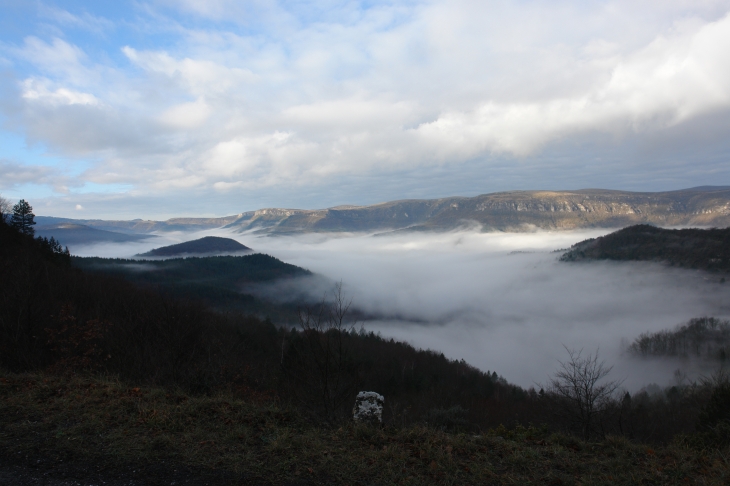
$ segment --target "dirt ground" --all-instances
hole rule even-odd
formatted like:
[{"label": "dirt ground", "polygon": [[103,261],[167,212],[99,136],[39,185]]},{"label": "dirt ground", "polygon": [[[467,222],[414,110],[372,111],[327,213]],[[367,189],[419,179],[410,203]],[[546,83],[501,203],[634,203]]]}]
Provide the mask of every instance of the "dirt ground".
[{"label": "dirt ground", "polygon": [[6,451],[0,451],[0,486],[99,486],[103,485],[116,486],[183,486],[243,484],[255,484],[242,477],[234,477],[228,473],[219,473],[182,467],[173,464],[115,465],[102,464],[89,461],[65,460],[60,457],[52,457],[37,455],[14,456]]}]

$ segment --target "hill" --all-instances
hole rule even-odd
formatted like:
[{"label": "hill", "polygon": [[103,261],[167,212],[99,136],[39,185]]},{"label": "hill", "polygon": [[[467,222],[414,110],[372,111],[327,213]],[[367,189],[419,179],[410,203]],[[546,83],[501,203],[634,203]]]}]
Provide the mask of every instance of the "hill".
[{"label": "hill", "polygon": [[292,322],[296,320],[296,303],[286,304],[278,304],[255,295],[249,290],[259,284],[270,283],[283,279],[314,276],[310,271],[284,262],[265,254],[253,254],[244,256],[226,256],[175,258],[163,260],[145,260],[113,259],[93,257],[72,257],[72,265],[89,273],[99,273],[122,278],[144,288],[160,289],[171,295],[187,299],[201,300],[214,309],[225,311],[235,311],[273,318],[282,322]]},{"label": "hill", "polygon": [[137,241],[154,237],[151,235],[122,233],[103,230],[80,224],[64,222],[55,224],[37,225],[35,228],[35,234],[48,238],[53,237],[63,245],[74,246],[100,242],[115,243],[121,243]]},{"label": "hill", "polygon": [[213,254],[236,253],[251,251],[251,248],[245,246],[233,239],[211,236],[207,236],[199,239],[162,247],[137,255],[145,257],[167,257],[196,254],[198,255]]},{"label": "hill", "polygon": [[473,197],[451,197],[436,199],[419,199],[394,201],[366,206],[340,206],[317,210],[266,208],[221,218],[177,218],[164,221],[119,221],[79,220],[74,222],[102,229],[143,232],[185,230],[225,227],[239,232],[252,231],[269,234],[295,234],[312,232],[448,231],[467,226],[484,231],[503,231],[566,230],[582,228],[612,228],[644,223],[666,226],[693,226],[721,227],[730,226],[730,187],[703,186],[684,190],[661,192],[635,192],[594,189],[567,191],[515,191],[486,194]]},{"label": "hill", "polygon": [[598,238],[585,240],[574,245],[560,257],[560,261],[601,260],[618,260],[627,261],[634,260],[659,261],[682,267],[712,271],[726,272],[730,271],[730,228],[722,229],[690,229],[672,230],[659,228],[648,225],[634,225]]}]

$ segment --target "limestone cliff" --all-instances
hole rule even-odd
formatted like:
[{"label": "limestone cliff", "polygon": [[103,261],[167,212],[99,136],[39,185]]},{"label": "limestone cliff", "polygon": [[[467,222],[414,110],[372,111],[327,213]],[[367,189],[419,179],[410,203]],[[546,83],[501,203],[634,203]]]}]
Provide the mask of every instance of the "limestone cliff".
[{"label": "limestone cliff", "polygon": [[536,229],[561,230],[598,227],[621,227],[634,224],[645,223],[667,226],[730,226],[730,187],[704,187],[670,192],[646,193],[589,189],[573,191],[515,191],[487,194],[469,198],[456,197],[428,200],[406,200],[389,202],[368,206],[346,206],[319,210],[265,209],[244,213],[227,227],[242,231],[253,229],[264,233],[285,234],[308,232],[347,232],[409,230],[414,231],[446,231],[461,227],[475,227],[484,231],[530,231]]}]

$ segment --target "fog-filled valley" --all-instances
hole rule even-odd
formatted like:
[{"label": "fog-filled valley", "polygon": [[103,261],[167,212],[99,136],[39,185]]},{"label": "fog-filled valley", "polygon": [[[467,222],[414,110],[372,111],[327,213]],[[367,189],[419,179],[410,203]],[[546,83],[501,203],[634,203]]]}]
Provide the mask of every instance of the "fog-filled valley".
[{"label": "fog-filled valley", "polygon": [[210,235],[230,237],[253,249],[314,272],[315,276],[277,282],[246,290],[279,302],[318,301],[338,280],[362,317],[361,324],[366,330],[440,352],[453,359],[462,359],[482,370],[494,370],[511,382],[527,388],[543,383],[565,357],[565,347],[598,352],[614,369],[610,377],[624,380],[624,388],[635,391],[654,382],[663,387],[675,383],[677,368],[690,379],[712,373],[712,364],[686,359],[638,358],[626,353],[626,346],[643,333],[670,329],[697,316],[730,317],[730,288],[708,273],[645,262],[559,262],[560,250],[582,240],[612,232],[604,229],[591,231],[516,233],[483,233],[472,231],[441,233],[341,234],[314,233],[306,235],[269,237],[218,230],[194,233],[160,233],[158,237],[132,243],[77,246],[71,249],[74,255],[128,258],[157,247]]},{"label": "fog-filled valley", "polygon": [[534,2],[414,0],[321,1],[147,0],[96,2],[88,0],[0,1],[0,440],[0,484],[417,485],[729,485],[730,472],[730,55],[730,0],[650,2]]}]

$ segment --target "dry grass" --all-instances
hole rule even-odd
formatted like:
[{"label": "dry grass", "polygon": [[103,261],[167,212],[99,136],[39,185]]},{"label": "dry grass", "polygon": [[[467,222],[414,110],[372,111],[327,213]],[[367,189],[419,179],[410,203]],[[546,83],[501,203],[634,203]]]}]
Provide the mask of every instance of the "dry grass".
[{"label": "dry grass", "polygon": [[105,465],[110,472],[118,465],[163,463],[196,471],[221,471],[220,482],[267,484],[499,484],[602,485],[633,484],[728,484],[730,480],[730,450],[698,450],[678,445],[653,449],[616,437],[592,444],[533,428],[499,429],[485,435],[450,434],[422,427],[380,429],[349,424],[336,428],[319,427],[278,406],[273,400],[230,389],[211,396],[188,396],[172,389],[131,386],[108,378],[38,374],[19,375],[0,372],[0,453],[8,457],[50,456]]}]

